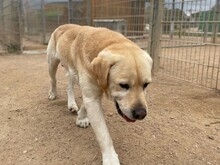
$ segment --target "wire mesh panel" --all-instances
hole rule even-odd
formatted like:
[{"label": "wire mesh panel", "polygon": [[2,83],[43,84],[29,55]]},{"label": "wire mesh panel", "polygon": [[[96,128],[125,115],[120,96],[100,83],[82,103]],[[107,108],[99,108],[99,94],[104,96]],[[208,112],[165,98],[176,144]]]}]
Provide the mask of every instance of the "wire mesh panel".
[{"label": "wire mesh panel", "polygon": [[42,32],[43,28],[42,23],[42,16],[41,1],[37,0],[39,1],[29,0],[25,0],[27,1],[23,1],[24,13],[24,31],[25,37],[32,40],[42,42]]},{"label": "wire mesh panel", "polygon": [[161,46],[160,65],[160,73],[175,77],[207,87],[216,89],[220,89],[220,32],[220,5],[219,0],[165,0],[164,3],[163,13],[162,28]]},{"label": "wire mesh panel", "polygon": [[21,26],[20,21],[21,23],[20,12],[21,10],[20,1],[16,0],[1,0],[0,3],[0,48],[0,53],[5,52],[14,52],[18,51],[18,52],[22,51],[22,37]]},{"label": "wire mesh panel", "polygon": [[139,46],[143,48],[147,48],[147,41],[149,29],[150,15],[150,1],[140,0],[131,0],[133,1],[127,0],[94,0],[93,3],[92,13],[93,23],[94,26],[98,26],[106,27],[113,30],[117,31],[123,34],[128,38],[136,42]]},{"label": "wire mesh panel", "polygon": [[24,19],[25,33],[26,38],[40,42],[47,43],[49,39],[50,34],[54,31],[55,28],[62,24],[68,23],[72,23],[82,25],[89,25],[106,27],[113,30],[120,32],[132,40],[136,42],[143,48],[147,49],[147,43],[149,30],[150,16],[150,0],[108,0],[23,0],[24,15]]},{"label": "wire mesh panel", "polygon": [[50,34],[55,30],[55,28],[62,24],[68,23],[68,0],[64,1],[64,0],[60,1],[50,0],[25,0],[27,1],[23,1],[24,11],[24,17],[25,37],[34,41],[37,41],[43,43],[47,43],[49,39]]},{"label": "wire mesh panel", "polygon": [[91,8],[90,3],[91,5],[91,0],[25,0],[24,2],[23,0],[24,12],[24,19],[25,33],[25,37],[34,41],[38,41],[42,43],[47,43],[49,39],[51,33],[59,26],[63,24],[70,23],[72,23],[82,25],[89,25],[89,21],[91,20],[91,10],[87,10]]},{"label": "wire mesh panel", "polygon": [[82,25],[91,25],[91,11],[92,5],[91,7],[92,3],[91,0],[69,0],[69,22],[72,23]]}]

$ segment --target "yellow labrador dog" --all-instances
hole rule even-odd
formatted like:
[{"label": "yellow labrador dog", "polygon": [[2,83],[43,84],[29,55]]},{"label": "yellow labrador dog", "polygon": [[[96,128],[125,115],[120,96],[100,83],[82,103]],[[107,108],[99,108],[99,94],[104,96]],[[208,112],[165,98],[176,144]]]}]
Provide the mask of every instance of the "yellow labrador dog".
[{"label": "yellow labrador dog", "polygon": [[[102,111],[101,102],[102,94],[105,93],[109,99],[115,102],[116,108],[118,112],[126,121],[131,122],[143,119],[147,114],[147,106],[145,96],[145,90],[147,86],[151,81],[151,76],[152,60],[149,55],[135,44],[120,34],[104,28],[98,28],[68,24],[59,27],[54,31],[49,42],[47,50],[47,55],[49,67],[49,72],[51,79],[51,87],[49,93],[49,99],[53,100],[57,97],[56,76],[57,69],[59,62],[65,68],[69,75],[68,94],[68,109],[72,111],[78,111],[76,125],[84,128],[91,124],[101,149],[103,165],[119,165],[120,163],[107,128]],[[79,110],[75,101],[73,88],[75,83],[78,83],[81,89],[83,98],[83,102]]]}]

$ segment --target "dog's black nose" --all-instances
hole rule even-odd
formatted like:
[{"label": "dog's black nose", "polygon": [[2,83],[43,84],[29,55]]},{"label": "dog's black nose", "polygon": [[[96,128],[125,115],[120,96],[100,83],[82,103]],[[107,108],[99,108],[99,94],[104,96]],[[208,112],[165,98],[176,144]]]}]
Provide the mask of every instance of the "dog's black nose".
[{"label": "dog's black nose", "polygon": [[144,119],[147,114],[146,109],[144,108],[139,108],[134,110],[133,110],[132,114],[134,118],[140,120]]}]

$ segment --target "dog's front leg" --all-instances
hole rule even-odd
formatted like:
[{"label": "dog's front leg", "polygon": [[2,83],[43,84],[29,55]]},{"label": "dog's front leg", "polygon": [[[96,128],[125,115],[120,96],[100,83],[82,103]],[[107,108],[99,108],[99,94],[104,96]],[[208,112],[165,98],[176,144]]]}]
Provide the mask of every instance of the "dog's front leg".
[{"label": "dog's front leg", "polygon": [[100,98],[92,99],[84,97],[84,103],[87,110],[88,117],[90,121],[90,123],[95,133],[96,137],[101,149],[103,162],[103,165],[119,165],[118,155],[116,153],[113,146],[113,143],[106,125],[102,111]]},{"label": "dog's front leg", "polygon": [[98,142],[100,146],[102,155],[103,165],[120,165],[117,153],[116,154],[115,150],[113,146],[113,143],[106,125],[103,114],[101,104],[101,98],[100,94],[97,94],[97,88],[95,92],[95,89],[96,87],[89,88],[87,83],[87,87],[84,87],[82,91],[83,93],[83,99],[84,105],[87,111],[87,114],[90,121],[90,123],[94,131]]}]

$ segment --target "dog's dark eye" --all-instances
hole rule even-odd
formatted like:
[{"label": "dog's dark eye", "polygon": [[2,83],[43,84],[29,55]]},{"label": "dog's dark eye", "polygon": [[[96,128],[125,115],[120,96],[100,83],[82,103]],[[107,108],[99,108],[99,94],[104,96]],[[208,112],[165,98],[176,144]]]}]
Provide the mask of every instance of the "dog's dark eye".
[{"label": "dog's dark eye", "polygon": [[145,89],[148,85],[150,83],[145,83],[143,87]]},{"label": "dog's dark eye", "polygon": [[127,84],[123,84],[121,83],[119,84],[121,88],[125,89],[129,89],[129,85]]}]

